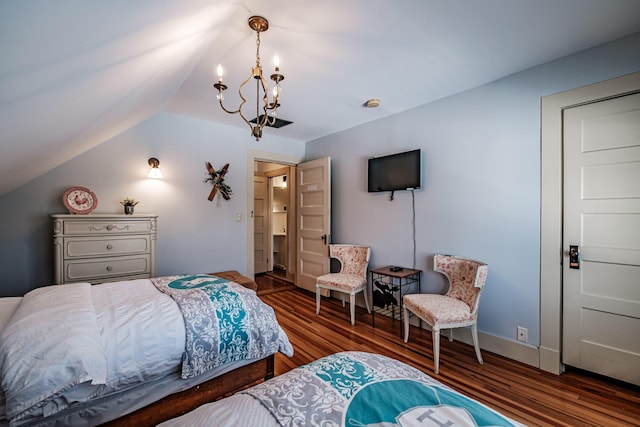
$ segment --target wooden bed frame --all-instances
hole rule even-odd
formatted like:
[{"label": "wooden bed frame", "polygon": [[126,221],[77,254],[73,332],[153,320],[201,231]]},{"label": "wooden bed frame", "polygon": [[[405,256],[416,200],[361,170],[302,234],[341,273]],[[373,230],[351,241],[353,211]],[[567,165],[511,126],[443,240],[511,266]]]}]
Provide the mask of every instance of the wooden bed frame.
[{"label": "wooden bed frame", "polygon": [[275,355],[268,357],[239,368],[184,391],[173,394],[166,397],[134,412],[104,424],[109,427],[131,427],[154,426],[159,423],[184,414],[203,404],[214,401],[255,384],[274,377],[274,365]]},{"label": "wooden bed frame", "polygon": [[[154,426],[161,422],[184,414],[203,404],[214,401],[248,387],[274,377],[274,354],[266,358],[239,368],[186,390],[168,396],[143,408],[104,424],[109,427],[129,427]],[[218,272],[208,274],[232,281],[255,291],[257,287],[256,282],[234,270]]]},{"label": "wooden bed frame", "polygon": [[[236,369],[180,392],[174,393],[131,413],[103,424],[103,426],[117,427],[126,427],[155,426],[159,423],[184,414],[206,403],[215,401],[241,390],[274,377],[274,370],[275,354]],[[257,289],[256,282],[236,271],[224,271],[211,274],[233,281],[253,290]]]}]

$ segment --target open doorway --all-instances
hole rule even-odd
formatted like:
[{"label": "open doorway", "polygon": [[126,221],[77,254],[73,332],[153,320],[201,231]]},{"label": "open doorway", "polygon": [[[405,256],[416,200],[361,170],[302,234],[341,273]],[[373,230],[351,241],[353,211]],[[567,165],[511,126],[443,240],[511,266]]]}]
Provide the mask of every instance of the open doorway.
[{"label": "open doorway", "polygon": [[[255,216],[256,212],[255,199],[255,185],[254,180],[257,170],[258,162],[274,163],[284,167],[295,166],[302,161],[302,158],[288,155],[252,150],[248,150],[246,159],[247,181],[247,224],[246,237],[247,241],[246,245],[247,249],[246,258],[246,275],[249,277],[255,277],[255,253],[256,249],[255,238],[255,231],[256,225]],[[295,188],[295,175],[288,179],[288,187]],[[292,216],[295,211],[295,203],[291,203],[289,208]],[[294,274],[295,265],[293,269],[289,265],[288,272]],[[295,250],[293,247],[289,247],[289,251]],[[289,180],[292,180],[291,184]]]},{"label": "open doorway", "polygon": [[295,192],[291,184],[295,175],[295,166],[280,163],[256,160],[254,166],[254,275],[265,273],[291,282],[295,281],[296,249],[295,244],[295,225]]},{"label": "open doorway", "polygon": [[[255,196],[260,190],[256,191],[256,178],[262,175],[265,179],[281,175],[277,168],[288,168],[287,185],[289,189],[289,201],[286,218],[286,279],[305,289],[315,291],[315,277],[329,272],[329,263],[328,246],[331,242],[330,233],[330,190],[331,186],[330,175],[330,157],[303,162],[303,160],[284,155],[249,150],[247,154],[247,264],[246,271],[248,277],[256,277],[256,254],[262,242],[262,250],[266,248],[269,259],[273,260],[273,248],[271,214],[264,206],[271,206],[268,200],[256,200]],[[273,164],[273,171],[262,173],[258,172],[259,162]],[[264,229],[264,234],[256,238],[256,231]],[[267,184],[266,197],[270,197]]]},{"label": "open doorway", "polygon": [[290,215],[288,211],[290,190],[287,184],[288,168],[285,173],[270,178],[271,198],[271,224],[272,234],[271,238],[272,244],[272,266],[271,273],[277,277],[286,278],[286,274],[289,262],[288,242],[287,239],[289,229],[288,222]]}]

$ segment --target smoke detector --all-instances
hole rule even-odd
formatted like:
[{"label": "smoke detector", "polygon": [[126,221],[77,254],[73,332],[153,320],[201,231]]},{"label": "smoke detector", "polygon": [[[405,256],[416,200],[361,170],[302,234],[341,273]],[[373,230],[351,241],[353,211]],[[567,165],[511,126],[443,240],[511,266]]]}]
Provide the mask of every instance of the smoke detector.
[{"label": "smoke detector", "polygon": [[373,98],[368,100],[363,104],[364,107],[371,108],[375,108],[379,106],[381,101],[379,100],[381,99]]}]

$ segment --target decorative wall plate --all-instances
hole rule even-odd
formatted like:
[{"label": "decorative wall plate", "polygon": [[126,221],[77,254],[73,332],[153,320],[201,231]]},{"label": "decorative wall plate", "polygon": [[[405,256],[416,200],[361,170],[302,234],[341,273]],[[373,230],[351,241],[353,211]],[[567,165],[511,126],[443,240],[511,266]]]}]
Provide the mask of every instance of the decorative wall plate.
[{"label": "decorative wall plate", "polygon": [[87,214],[93,211],[98,206],[98,200],[95,194],[90,190],[84,187],[76,186],[77,187],[72,187],[66,190],[63,196],[63,203],[70,213],[79,214]]}]

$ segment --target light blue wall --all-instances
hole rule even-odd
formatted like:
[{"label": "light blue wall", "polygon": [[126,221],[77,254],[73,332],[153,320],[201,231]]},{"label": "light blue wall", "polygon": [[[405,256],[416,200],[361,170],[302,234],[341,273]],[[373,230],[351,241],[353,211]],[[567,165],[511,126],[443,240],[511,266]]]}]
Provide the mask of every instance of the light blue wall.
[{"label": "light blue wall", "polygon": [[[267,130],[259,143],[250,137],[249,129],[230,127],[162,112],[144,122],[0,198],[0,269],[3,279],[0,285],[0,296],[21,295],[38,286],[51,284],[53,273],[52,225],[49,214],[66,213],[61,196],[67,188],[78,185],[87,187],[95,193],[99,201],[96,213],[122,213],[122,208],[118,201],[130,195],[140,202],[135,212],[158,214],[157,274],[164,275],[188,272],[210,272],[231,269],[246,271],[247,150],[261,150],[303,158],[304,144],[273,136]],[[233,191],[232,199],[218,204],[207,201],[211,185],[202,181],[207,177],[204,161],[209,161],[217,169],[230,162],[230,167],[225,180]],[[165,180],[151,180],[146,178],[148,157],[158,157]],[[241,222],[236,221],[236,213],[242,214]]]},{"label": "light blue wall", "polygon": [[332,236],[334,242],[351,242],[372,245],[372,268],[387,265],[413,266],[412,216],[411,192],[397,192],[392,203],[387,194],[370,194],[366,192],[366,158],[417,148],[423,149],[423,189],[415,192],[416,238],[416,267],[425,271],[422,291],[442,291],[445,285],[443,277],[433,272],[433,253],[450,253],[483,260],[489,264],[489,276],[480,307],[479,330],[492,335],[516,341],[516,326],[528,328],[530,345],[538,345],[540,340],[540,167],[540,97],[608,79],[640,70],[640,33],[613,43],[588,50],[412,110],[307,143],[307,158],[330,156],[332,160]]},{"label": "light blue wall", "polygon": [[[159,213],[158,274],[233,269],[246,270],[246,150],[266,151],[309,159],[332,156],[333,188],[333,241],[367,243],[373,247],[372,267],[393,264],[412,266],[411,192],[396,193],[395,202],[388,201],[388,194],[368,194],[365,189],[367,157],[417,148],[423,149],[424,165],[423,189],[415,192],[416,214],[416,267],[425,270],[423,290],[440,291],[444,285],[443,278],[432,272],[432,255],[437,252],[451,253],[482,259],[490,264],[489,280],[482,300],[479,327],[485,333],[514,340],[517,325],[528,327],[530,344],[539,344],[540,124],[540,97],[640,70],[640,34],[553,62],[394,116],[313,141],[305,145],[267,135],[258,143],[248,136],[248,131],[169,114],[160,114],[0,198],[0,295],[20,295],[37,286],[52,282],[51,214],[65,211],[60,198],[65,189],[76,184],[91,188],[100,200],[97,212],[110,213],[120,212],[119,200],[129,195],[141,200],[137,211]],[[203,183],[205,160],[217,167],[231,163],[227,180],[234,192],[231,201],[218,207],[206,200],[210,187]],[[148,157],[159,157],[166,180],[147,181]],[[235,213],[243,213],[242,222],[235,221]]]}]

